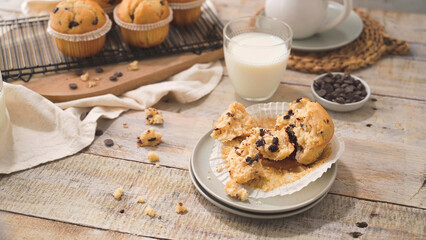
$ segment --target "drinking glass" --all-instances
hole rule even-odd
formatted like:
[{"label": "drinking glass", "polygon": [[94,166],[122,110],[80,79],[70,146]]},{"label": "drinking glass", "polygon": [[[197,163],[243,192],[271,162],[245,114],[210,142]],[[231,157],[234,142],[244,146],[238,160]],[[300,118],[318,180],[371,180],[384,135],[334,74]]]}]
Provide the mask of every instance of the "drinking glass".
[{"label": "drinking glass", "polygon": [[224,35],[224,51],[225,61],[229,76],[236,92],[241,98],[251,101],[263,101],[268,99],[274,94],[283,78],[291,48],[292,36],[292,29],[284,22],[277,19],[264,16],[253,16],[249,17],[243,17],[232,20],[226,24],[223,31]]}]

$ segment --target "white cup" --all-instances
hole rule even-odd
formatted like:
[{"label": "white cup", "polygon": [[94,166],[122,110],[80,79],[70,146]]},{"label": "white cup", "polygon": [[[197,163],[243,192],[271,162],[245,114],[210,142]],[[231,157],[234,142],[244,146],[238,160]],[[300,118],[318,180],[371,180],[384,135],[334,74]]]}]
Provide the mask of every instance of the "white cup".
[{"label": "white cup", "polygon": [[0,158],[4,153],[11,145],[11,130],[9,114],[6,107],[4,88],[2,79],[1,75],[1,71],[0,74]]},{"label": "white cup", "polygon": [[300,39],[307,38],[315,34],[324,32],[334,28],[341,24],[349,15],[352,9],[352,0],[343,0],[344,6],[344,10],[341,14],[331,21],[327,21],[328,0],[265,0],[265,16],[274,17],[280,19],[288,24],[292,28],[294,39]]}]

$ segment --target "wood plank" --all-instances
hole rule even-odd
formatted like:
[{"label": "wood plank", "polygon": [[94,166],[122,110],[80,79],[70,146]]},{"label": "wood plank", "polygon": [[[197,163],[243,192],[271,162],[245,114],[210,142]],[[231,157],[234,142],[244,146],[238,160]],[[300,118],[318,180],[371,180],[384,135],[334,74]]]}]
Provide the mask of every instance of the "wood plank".
[{"label": "wood plank", "polygon": [[[224,239],[237,238],[244,239],[288,237],[295,239],[335,239],[350,238],[350,232],[360,232],[368,239],[419,239],[424,235],[425,210],[383,203],[362,200],[330,194],[318,205],[305,213],[289,218],[269,221],[249,219],[227,213],[212,205],[200,195],[192,185],[187,171],[173,168],[157,168],[151,165],[84,154],[79,154],[71,157],[22,172],[0,177],[0,209],[7,211],[76,224],[151,237],[168,238],[219,238]],[[177,201],[182,201],[190,208],[187,214],[179,215],[174,212],[174,206]],[[152,206],[161,218],[151,218],[142,214],[147,205]],[[124,195],[120,201],[113,199],[112,192],[121,185],[124,189]],[[139,194],[147,198],[147,204],[137,204],[136,199]],[[363,221],[368,223],[368,228],[357,228],[356,223]]]},{"label": "wood plank", "polygon": [[56,239],[60,238],[65,240],[70,239],[85,239],[102,240],[106,239],[125,240],[143,240],[154,239],[152,238],[144,237],[112,231],[87,227],[50,220],[16,214],[8,212],[0,211],[0,239],[6,240],[19,239],[25,239],[29,240],[32,239],[36,240],[45,239]]}]

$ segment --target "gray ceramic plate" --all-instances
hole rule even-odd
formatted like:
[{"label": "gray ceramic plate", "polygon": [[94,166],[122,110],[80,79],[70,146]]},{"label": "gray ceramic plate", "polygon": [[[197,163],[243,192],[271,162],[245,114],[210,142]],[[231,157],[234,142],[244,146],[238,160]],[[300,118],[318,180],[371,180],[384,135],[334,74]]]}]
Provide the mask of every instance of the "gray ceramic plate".
[{"label": "gray ceramic plate", "polygon": [[292,211],[288,211],[280,213],[255,213],[241,210],[227,205],[221,202],[215,198],[202,188],[202,187],[196,179],[193,172],[191,166],[189,170],[191,179],[194,185],[199,192],[210,202],[214,205],[224,210],[237,215],[245,217],[260,219],[274,219],[288,217],[301,213],[310,209],[319,203],[327,194],[327,192],[318,199],[310,204],[306,206]]},{"label": "gray ceramic plate", "polygon": [[[335,179],[337,171],[336,163],[325,173],[318,179],[299,191],[289,195],[255,199],[250,198],[246,201],[243,202],[230,197],[224,192],[224,184],[218,180],[209,164],[209,159],[215,140],[210,137],[211,131],[210,129],[199,141],[194,148],[190,162],[192,168],[196,179],[203,188],[206,191],[221,202],[238,209],[251,212],[260,213],[280,213],[297,209],[309,205],[323,196],[331,187]],[[257,204],[258,200],[262,202],[262,204]]]},{"label": "gray ceramic plate", "polygon": [[[309,38],[305,39],[293,39],[292,45],[292,49],[296,50],[305,51],[323,51],[335,49],[346,45],[350,43],[356,39],[361,33],[363,29],[363,24],[361,19],[353,10],[347,19],[341,24],[335,28],[323,33],[317,34]],[[327,17],[330,19],[334,19],[342,10],[343,12],[343,6],[334,2],[330,2],[328,8],[328,13]]]}]

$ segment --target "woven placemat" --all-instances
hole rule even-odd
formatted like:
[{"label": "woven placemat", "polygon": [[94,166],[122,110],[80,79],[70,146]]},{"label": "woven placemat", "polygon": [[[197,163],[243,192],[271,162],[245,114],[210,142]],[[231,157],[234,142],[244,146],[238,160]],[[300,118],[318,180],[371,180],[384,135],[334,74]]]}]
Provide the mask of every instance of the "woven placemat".
[{"label": "woven placemat", "polygon": [[[354,11],[359,15],[363,22],[363,30],[358,38],[346,46],[333,50],[321,52],[304,52],[292,50],[288,63],[288,68],[294,70],[307,73],[344,72],[350,72],[375,63],[383,54],[403,55],[407,54],[410,49],[409,44],[405,41],[395,39],[391,37],[385,32],[385,28],[376,20],[371,17],[366,13],[359,10]],[[258,14],[264,10],[263,9],[258,12]]]}]

